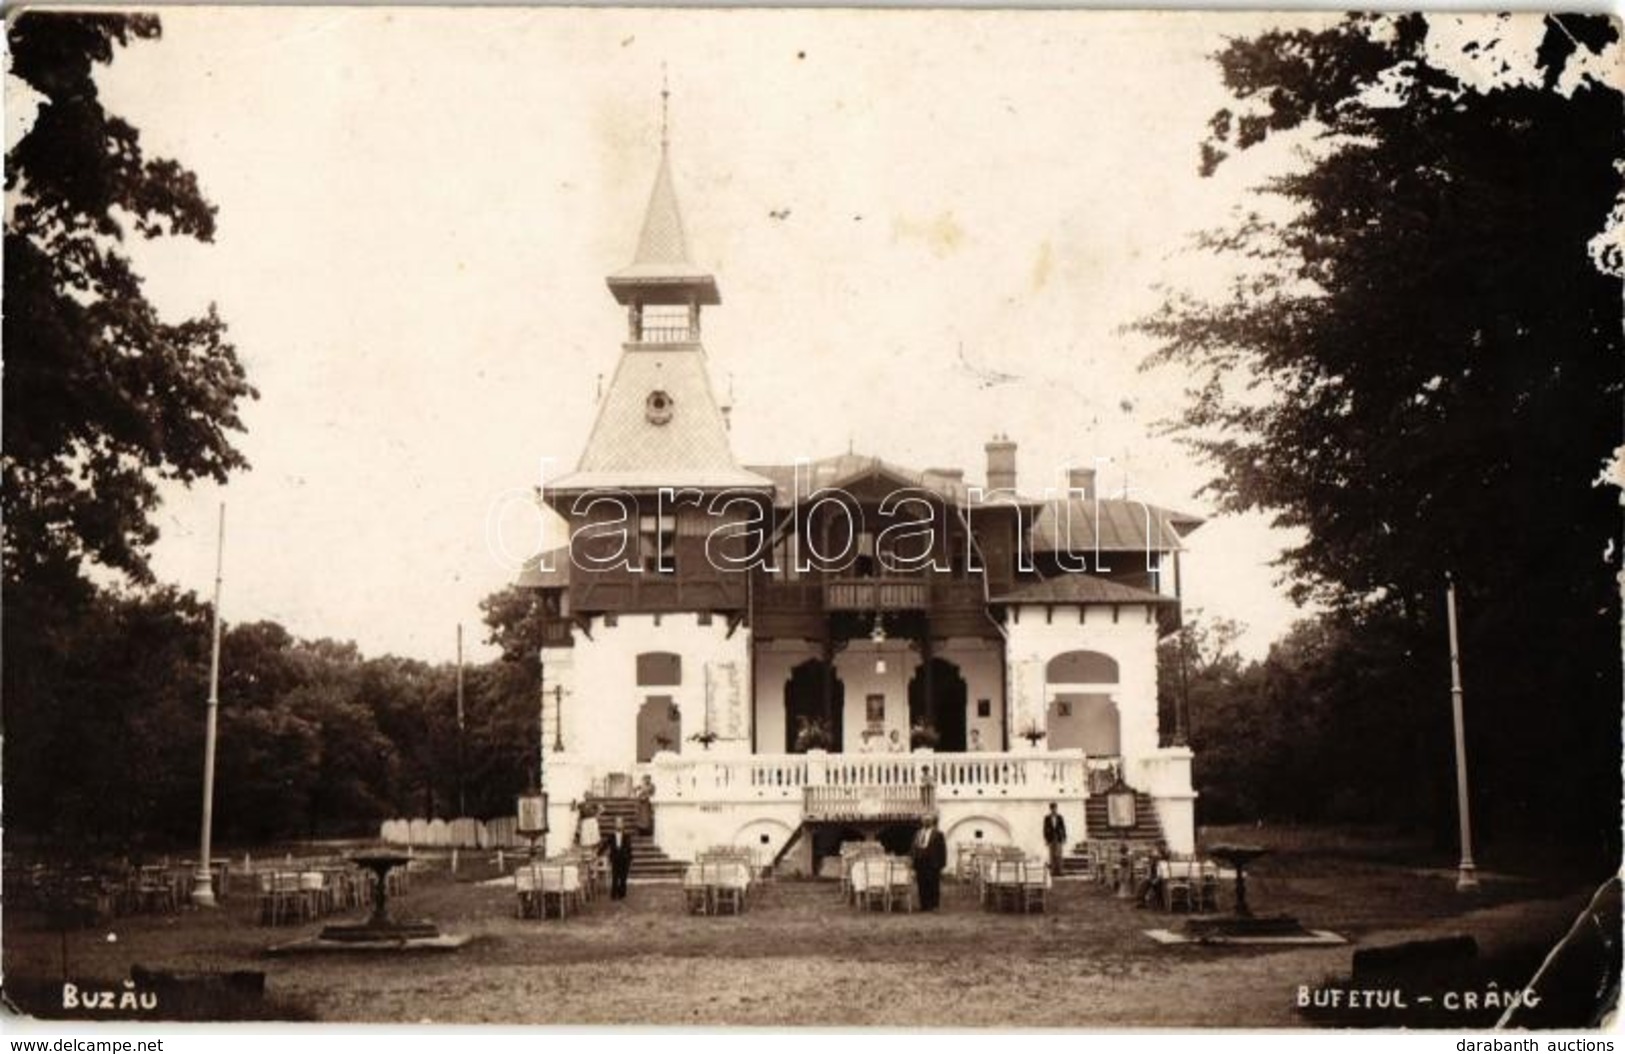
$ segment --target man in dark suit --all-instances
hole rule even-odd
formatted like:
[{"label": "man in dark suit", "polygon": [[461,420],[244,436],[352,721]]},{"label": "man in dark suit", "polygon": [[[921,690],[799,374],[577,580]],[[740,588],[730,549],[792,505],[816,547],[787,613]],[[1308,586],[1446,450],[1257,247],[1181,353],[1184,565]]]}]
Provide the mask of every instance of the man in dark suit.
[{"label": "man in dark suit", "polygon": [[911,857],[916,879],[921,911],[934,911],[939,907],[941,875],[947,864],[946,840],[936,826],[936,816],[928,815],[922,819],[922,826],[911,848]]},{"label": "man in dark suit", "polygon": [[608,854],[611,868],[611,899],[624,899],[626,895],[628,879],[633,856],[632,833],[626,830],[624,818],[617,816],[614,828],[604,839],[604,847]]},{"label": "man in dark suit", "polygon": [[1057,804],[1052,801],[1049,805],[1049,812],[1043,819],[1043,838],[1048,848],[1050,861],[1050,870],[1052,878],[1059,878],[1062,873],[1064,849],[1067,838],[1067,831],[1064,819],[1058,812]]}]

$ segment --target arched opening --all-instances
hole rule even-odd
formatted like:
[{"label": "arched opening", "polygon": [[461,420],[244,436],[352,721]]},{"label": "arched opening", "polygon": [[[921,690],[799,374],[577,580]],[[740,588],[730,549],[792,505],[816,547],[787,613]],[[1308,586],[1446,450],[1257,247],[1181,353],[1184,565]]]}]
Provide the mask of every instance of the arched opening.
[{"label": "arched opening", "polygon": [[962,819],[952,825],[945,833],[946,841],[955,846],[964,844],[975,845],[1002,846],[1011,845],[1013,840],[1008,824],[1000,818],[986,815],[978,815]]},{"label": "arched opening", "polygon": [[675,653],[663,652],[646,652],[636,655],[636,682],[639,687],[662,686],[677,686],[681,684],[681,656]]},{"label": "arched opening", "polygon": [[1075,650],[1056,655],[1046,665],[1047,697],[1046,725],[1048,744],[1051,749],[1081,749],[1090,756],[1121,754],[1121,724],[1119,708],[1113,698],[1119,679],[1119,664],[1108,655],[1097,651]]},{"label": "arched opening", "polygon": [[925,724],[935,730],[936,738],[935,750],[945,752],[964,752],[966,748],[967,722],[966,713],[967,685],[957,665],[941,658],[933,658],[917,667],[908,687],[910,723],[912,729]]},{"label": "arched opening", "polygon": [[653,695],[646,697],[638,712],[636,721],[637,759],[639,763],[651,761],[657,752],[679,750],[681,742],[681,721],[680,712],[674,704],[671,696]]},{"label": "arched opening", "polygon": [[1118,664],[1109,656],[1095,651],[1075,650],[1056,655],[1046,665],[1046,681],[1051,684],[1067,684],[1116,685],[1119,678]]},{"label": "arched opening", "polygon": [[785,688],[785,749],[787,753],[803,753],[814,748],[832,751],[840,750],[843,739],[844,686],[832,665],[815,658],[804,661],[793,668]]},{"label": "arched opening", "polygon": [[1048,739],[1052,749],[1081,749],[1090,756],[1108,756],[1121,754],[1120,714],[1116,704],[1109,695],[1088,693],[1061,692],[1055,694],[1049,704],[1047,717]]}]

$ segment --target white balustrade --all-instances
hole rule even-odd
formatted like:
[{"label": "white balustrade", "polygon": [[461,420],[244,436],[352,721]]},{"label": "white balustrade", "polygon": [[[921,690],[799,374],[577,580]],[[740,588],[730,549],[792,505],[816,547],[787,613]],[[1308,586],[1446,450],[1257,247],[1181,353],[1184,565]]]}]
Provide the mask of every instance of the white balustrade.
[{"label": "white balustrade", "polygon": [[1001,797],[1010,799],[1045,798],[1059,794],[1084,794],[1086,779],[1085,759],[1080,751],[1046,753],[910,754],[851,755],[814,753],[719,758],[660,755],[650,764],[659,802],[691,802],[802,801],[807,787],[908,788],[933,785],[940,800]]}]

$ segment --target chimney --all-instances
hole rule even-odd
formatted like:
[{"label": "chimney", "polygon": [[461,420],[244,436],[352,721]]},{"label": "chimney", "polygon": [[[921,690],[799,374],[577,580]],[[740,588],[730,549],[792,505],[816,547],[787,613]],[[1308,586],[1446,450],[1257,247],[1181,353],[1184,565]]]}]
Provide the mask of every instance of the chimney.
[{"label": "chimney", "polygon": [[1096,469],[1092,467],[1072,467],[1068,473],[1068,487],[1072,497],[1080,497],[1085,500],[1093,500],[1096,495]]},{"label": "chimney", "polygon": [[1001,432],[985,445],[987,461],[987,483],[989,491],[1016,491],[1016,455],[1017,445]]}]

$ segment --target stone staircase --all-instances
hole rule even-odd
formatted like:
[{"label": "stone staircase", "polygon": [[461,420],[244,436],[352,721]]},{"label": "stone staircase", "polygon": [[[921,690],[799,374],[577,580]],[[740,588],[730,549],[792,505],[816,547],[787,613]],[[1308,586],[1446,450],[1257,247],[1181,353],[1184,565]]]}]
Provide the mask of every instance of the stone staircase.
[{"label": "stone staircase", "polygon": [[[1127,841],[1131,849],[1151,849],[1164,840],[1164,835],[1150,795],[1136,790],[1136,825],[1131,829],[1112,829],[1109,824],[1106,798],[1105,794],[1092,794],[1085,802],[1086,832],[1091,840],[1116,847]],[[1085,842],[1078,842],[1063,858],[1063,875],[1085,875],[1089,873],[1089,859]]]},{"label": "stone staircase", "polygon": [[601,833],[607,835],[613,832],[617,817],[625,819],[626,829],[633,832],[633,854],[630,879],[679,880],[682,876],[687,863],[669,857],[658,847],[652,837],[636,832],[637,805],[635,798],[589,797],[588,801],[599,809],[598,816]]}]

